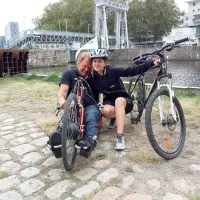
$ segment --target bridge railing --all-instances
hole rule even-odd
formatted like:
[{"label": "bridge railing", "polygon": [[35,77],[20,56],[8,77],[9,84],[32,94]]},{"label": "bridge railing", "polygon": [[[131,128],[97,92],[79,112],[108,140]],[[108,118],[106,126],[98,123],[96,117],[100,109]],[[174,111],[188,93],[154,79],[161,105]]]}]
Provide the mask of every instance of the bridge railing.
[{"label": "bridge railing", "polygon": [[[75,38],[77,37],[82,38],[86,38],[90,40],[91,39],[95,37],[95,35],[91,33],[72,32],[61,31],[55,30],[48,30],[32,29],[28,29],[30,30],[25,30],[21,32],[20,33],[20,34],[16,36],[12,39],[8,41],[7,42],[4,46],[4,48],[18,48],[25,43],[22,42],[26,42],[26,39],[32,37],[33,42],[34,41],[34,37],[37,37],[38,35],[55,36],[59,36],[69,38]],[[108,38],[112,40],[115,40],[115,36],[109,35]]]},{"label": "bridge railing", "polygon": [[23,40],[26,36],[31,34],[32,32],[31,28],[30,30],[25,30],[21,32],[13,38],[7,41],[5,45],[4,44],[4,48],[13,48],[19,41]]}]

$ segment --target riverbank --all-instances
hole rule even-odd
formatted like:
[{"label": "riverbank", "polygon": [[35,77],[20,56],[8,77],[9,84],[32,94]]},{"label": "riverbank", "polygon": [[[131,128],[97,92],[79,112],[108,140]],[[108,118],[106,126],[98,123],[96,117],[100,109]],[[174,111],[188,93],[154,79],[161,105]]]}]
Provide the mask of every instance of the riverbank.
[{"label": "riverbank", "polygon": [[23,78],[14,77],[16,78],[0,78],[0,142],[1,146],[0,167],[0,199],[7,199],[11,198],[21,200],[47,200],[51,199],[62,200],[130,200],[134,199],[141,200],[170,200],[174,199],[179,200],[196,200],[200,199],[200,187],[199,183],[200,177],[200,154],[199,150],[200,144],[200,128],[199,124],[200,114],[200,96],[188,93],[179,94],[178,97],[182,105],[185,115],[187,127],[187,135],[184,149],[180,156],[173,160],[167,161],[161,158],[155,153],[150,145],[145,132],[144,123],[144,117],[139,125],[130,125],[128,114],[126,120],[125,135],[127,149],[121,153],[114,150],[115,139],[115,130],[109,130],[105,127],[109,120],[103,120],[103,127],[99,135],[97,146],[89,159],[85,159],[81,157],[77,157],[76,164],[72,172],[66,172],[63,167],[62,160],[54,158],[48,148],[46,147],[47,135],[54,130],[62,112],[59,117],[55,117],[54,112],[55,106],[57,102],[57,96],[58,86],[57,82],[47,82],[40,80],[27,80]]}]

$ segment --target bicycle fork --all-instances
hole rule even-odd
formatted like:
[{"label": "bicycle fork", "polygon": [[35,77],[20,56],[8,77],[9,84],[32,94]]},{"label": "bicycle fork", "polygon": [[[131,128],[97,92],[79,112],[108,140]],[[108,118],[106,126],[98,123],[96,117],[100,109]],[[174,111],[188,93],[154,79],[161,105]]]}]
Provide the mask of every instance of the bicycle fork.
[{"label": "bicycle fork", "polygon": [[[170,107],[171,111],[170,111],[174,121],[176,122],[177,121],[176,110],[175,112],[176,107],[175,103],[174,90],[173,90],[171,78],[168,77],[168,83],[166,84],[160,84],[160,81],[157,82],[158,89],[159,89],[164,86],[165,87],[168,89],[169,93],[170,103]],[[159,110],[161,122],[163,122],[165,120],[164,117],[163,105],[162,98],[159,96],[158,98]]]}]

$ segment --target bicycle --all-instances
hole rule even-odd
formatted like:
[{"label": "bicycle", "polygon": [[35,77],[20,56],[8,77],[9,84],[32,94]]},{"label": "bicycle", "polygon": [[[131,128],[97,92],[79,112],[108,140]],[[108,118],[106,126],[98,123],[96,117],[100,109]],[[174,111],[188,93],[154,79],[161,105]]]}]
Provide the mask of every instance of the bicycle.
[{"label": "bicycle", "polygon": [[[73,167],[75,163],[77,152],[78,151],[80,151],[80,155],[87,157],[88,156],[84,152],[80,147],[76,145],[77,141],[81,139],[85,136],[84,112],[83,101],[84,96],[87,95],[93,102],[99,106],[100,112],[102,108],[102,105],[97,103],[92,96],[90,96],[87,90],[88,87],[90,91],[90,95],[92,92],[88,84],[83,78],[79,77],[77,79],[72,91],[69,95],[66,101],[66,104],[63,117],[63,125],[61,137],[61,147],[63,163],[66,170],[68,171],[72,170]],[[100,120],[99,126],[99,130],[101,129],[102,121]],[[88,86],[86,88],[84,84]]]},{"label": "bicycle", "polygon": [[135,107],[131,113],[131,123],[136,124],[140,121],[145,108],[145,126],[147,135],[149,140],[152,147],[158,155],[166,159],[173,159],[177,157],[181,152],[183,148],[185,140],[186,134],[186,128],[185,119],[182,107],[176,96],[175,98],[172,82],[172,74],[167,72],[167,64],[165,59],[164,50],[169,51],[173,50],[179,43],[185,42],[189,40],[188,36],[187,38],[182,39],[166,45],[159,50],[157,50],[151,53],[146,53],[141,55],[134,58],[133,59],[137,65],[145,61],[151,56],[158,56],[160,60],[159,70],[153,82],[153,84],[147,96],[145,91],[145,80],[144,73],[138,76],[135,82],[134,78],[132,78],[129,83],[128,90],[129,95],[132,97]]}]

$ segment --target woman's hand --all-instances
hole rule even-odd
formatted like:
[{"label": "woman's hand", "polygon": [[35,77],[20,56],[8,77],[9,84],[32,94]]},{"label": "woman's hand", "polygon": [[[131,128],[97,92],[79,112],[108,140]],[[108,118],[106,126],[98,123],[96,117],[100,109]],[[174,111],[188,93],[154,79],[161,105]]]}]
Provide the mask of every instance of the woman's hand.
[{"label": "woman's hand", "polygon": [[152,68],[157,67],[160,65],[160,60],[156,59],[157,60],[154,60]]}]

